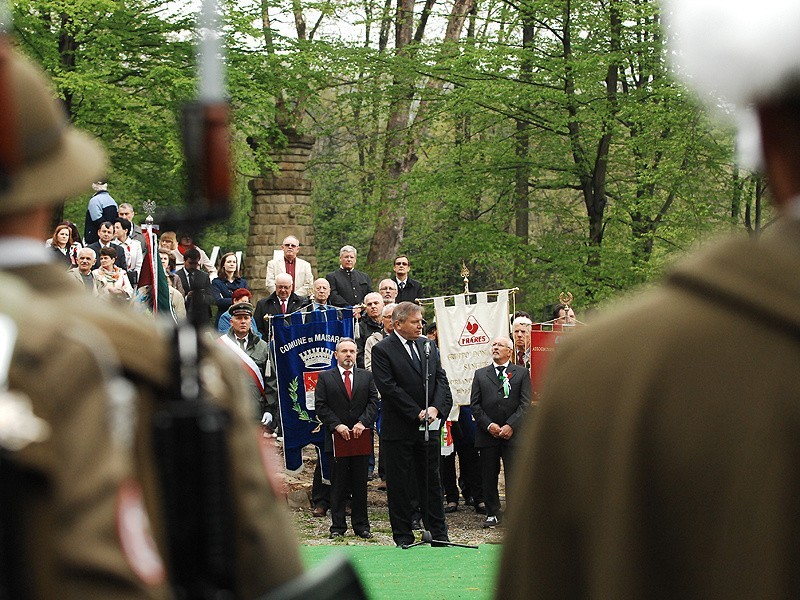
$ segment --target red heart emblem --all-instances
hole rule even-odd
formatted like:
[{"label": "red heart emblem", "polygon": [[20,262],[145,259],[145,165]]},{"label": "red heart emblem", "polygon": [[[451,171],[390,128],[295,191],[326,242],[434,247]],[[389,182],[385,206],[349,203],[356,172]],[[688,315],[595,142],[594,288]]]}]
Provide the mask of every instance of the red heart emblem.
[{"label": "red heart emblem", "polygon": [[479,327],[477,323],[467,323],[466,328],[470,333],[470,334],[474,335],[477,331]]}]

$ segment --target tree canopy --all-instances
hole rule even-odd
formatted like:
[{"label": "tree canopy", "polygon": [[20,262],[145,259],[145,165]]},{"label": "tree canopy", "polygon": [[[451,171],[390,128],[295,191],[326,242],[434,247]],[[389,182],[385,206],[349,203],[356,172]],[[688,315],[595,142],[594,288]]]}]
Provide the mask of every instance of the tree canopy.
[{"label": "tree canopy", "polygon": [[[520,287],[519,304],[540,318],[563,290],[572,292],[579,311],[654,278],[676,254],[721,230],[757,234],[771,217],[763,205],[764,181],[735,167],[733,131],[714,122],[669,72],[658,4],[650,0],[233,0],[223,3],[228,87],[232,104],[237,178],[236,212],[229,222],[208,229],[203,243],[243,251],[250,203],[246,181],[276,169],[269,151],[283,143],[288,130],[312,135],[318,139],[308,175],[313,183],[319,273],[335,268],[340,245],[359,247],[359,266],[377,277],[388,274],[397,251],[411,256],[412,272],[432,294],[459,292],[462,261],[470,269],[472,290]],[[51,73],[72,121],[103,139],[111,157],[111,192],[118,200],[131,202],[140,214],[143,200],[154,200],[161,206],[182,202],[184,183],[178,117],[181,104],[194,94],[194,15],[184,5],[158,0],[17,0],[12,7],[20,46]],[[83,218],[86,196],[67,203],[64,215],[77,222]]]}]

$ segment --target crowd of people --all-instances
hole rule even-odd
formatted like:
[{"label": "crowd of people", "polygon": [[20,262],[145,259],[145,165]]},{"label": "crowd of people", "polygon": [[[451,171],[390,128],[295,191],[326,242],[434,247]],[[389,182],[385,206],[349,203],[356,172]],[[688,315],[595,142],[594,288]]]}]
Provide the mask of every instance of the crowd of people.
[{"label": "crowd of people", "polygon": [[[312,492],[313,515],[332,517],[331,536],[343,535],[344,502],[353,509],[353,529],[358,536],[371,538],[366,513],[366,482],[379,477],[379,489],[387,491],[395,540],[399,546],[413,542],[411,532],[424,524],[441,540],[447,539],[444,513],[456,512],[462,504],[484,517],[483,527],[495,527],[501,519],[498,485],[501,458],[507,473],[517,438],[512,435],[531,400],[529,375],[531,318],[523,312],[515,316],[513,337],[496,340],[492,348],[494,363],[506,365],[503,378],[477,371],[470,406],[463,406],[450,424],[456,450],[452,456],[439,457],[438,446],[425,453],[430,464],[420,462],[421,450],[411,444],[421,420],[436,428],[433,443],[439,444],[439,429],[451,415],[450,388],[436,352],[436,322],[424,324],[419,301],[424,295],[423,283],[410,277],[411,261],[405,254],[395,257],[392,276],[381,280],[376,291],[368,274],[356,268],[358,251],[348,244],[339,251],[339,268],[316,280],[311,265],[300,257],[301,245],[297,236],[287,235],[265,271],[266,297],[256,302],[240,272],[240,253],[224,252],[215,265],[187,234],[166,231],[159,234],[158,253],[168,284],[173,315],[179,319],[198,309],[248,370],[250,406],[272,437],[282,439],[276,380],[270,346],[272,320],[275,316],[338,307],[354,307],[354,336],[335,351],[341,377],[346,370],[362,414],[356,415],[350,403],[339,403],[346,384],[316,389],[319,416],[332,435],[356,439],[362,427],[376,434],[368,455],[344,458],[332,456],[334,448],[328,443],[333,475],[330,483],[323,480],[317,463]],[[105,181],[98,181],[89,204],[84,239],[71,222],[58,225],[48,243],[76,281],[92,294],[109,301],[144,306],[148,295],[136,291],[146,247],[131,204],[116,204]],[[409,402],[425,407],[419,386],[407,391],[397,385],[415,380],[411,372],[395,372],[403,364],[396,361],[397,349],[390,344],[393,339],[430,341],[416,353],[426,352],[431,374],[436,374],[430,404],[437,414],[418,416],[410,422]],[[554,318],[568,319],[562,306],[558,306]],[[340,405],[351,409],[346,415],[336,410]],[[336,483],[342,478],[349,481],[344,488]],[[425,487],[420,476],[428,472]]]}]

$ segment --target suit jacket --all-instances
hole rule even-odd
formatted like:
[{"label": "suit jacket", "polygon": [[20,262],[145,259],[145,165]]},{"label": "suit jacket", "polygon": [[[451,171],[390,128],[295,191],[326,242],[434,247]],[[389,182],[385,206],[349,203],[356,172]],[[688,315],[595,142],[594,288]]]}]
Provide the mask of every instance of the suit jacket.
[{"label": "suit jacket", "polygon": [[452,398],[447,377],[441,366],[438,351],[434,343],[430,343],[430,356],[426,359],[424,350],[427,339],[422,336],[414,341],[421,361],[421,368],[415,366],[400,337],[394,332],[372,347],[372,372],[382,400],[382,413],[381,438],[388,440],[417,440],[419,435],[419,414],[425,407],[425,385],[424,376],[426,360],[428,367],[428,404],[438,409],[439,417],[444,421],[448,416],[452,405]]},{"label": "suit jacket", "polygon": [[365,296],[372,291],[371,281],[369,277],[366,273],[354,269],[348,272],[341,268],[327,274],[326,276],[331,288],[331,293],[329,299],[330,304],[341,307],[350,306],[354,306],[362,303]]},{"label": "suit jacket", "polygon": [[396,277],[392,280],[398,285],[398,293],[395,302],[399,303],[404,301],[415,302],[417,298],[423,298],[424,296],[422,283],[416,280],[409,278],[406,280],[406,284],[403,290],[400,290],[399,282]]},{"label": "suit jacket", "polygon": [[193,284],[189,286],[186,269],[182,268],[175,271],[186,293],[185,305],[187,313],[191,314],[193,307],[199,302],[204,306],[199,309],[210,318],[211,314],[211,285],[209,275],[198,268],[193,275]]},{"label": "suit jacket", "polygon": [[319,374],[315,394],[316,413],[329,432],[325,437],[325,451],[332,451],[333,447],[331,435],[339,424],[343,424],[351,428],[359,421],[367,428],[373,428],[378,411],[377,392],[372,374],[368,371],[358,368],[354,368],[351,373],[352,391],[352,399],[348,398],[339,369],[335,367]]},{"label": "suit jacket", "polygon": [[[116,253],[115,265],[122,269],[127,270],[127,264],[125,252],[121,245],[110,243],[111,248],[115,249]],[[101,244],[99,241],[86,246],[95,252],[96,256],[96,260],[92,270],[98,269],[100,266],[99,254],[100,255]]]},{"label": "suit jacket", "polygon": [[[310,298],[313,294],[313,284],[314,278],[310,263],[300,258],[295,258],[295,265],[294,293],[305,298]],[[278,260],[274,259],[267,262],[267,270],[265,282],[266,289],[268,293],[274,293],[276,289],[275,281],[277,274],[286,273],[285,262],[283,259]]]},{"label": "suit jacket", "polygon": [[[258,328],[264,335],[265,340],[271,340],[271,324],[266,317],[271,316],[284,314],[281,308],[281,304],[275,292],[269,296],[259,301],[256,305],[253,318]],[[285,314],[290,314],[299,310],[309,303],[308,299],[299,296],[293,292],[287,299],[287,309]]]},{"label": "suit jacket", "polygon": [[[476,370],[472,383],[470,404],[477,426],[475,441],[475,447],[480,448],[505,444],[515,444],[519,439],[519,425],[531,404],[532,390],[529,372],[525,368],[509,363],[506,372],[510,386],[509,398],[504,398],[504,391],[502,383],[498,377],[494,363]],[[501,426],[508,424],[513,428],[513,434],[509,440],[498,439],[488,433],[488,427],[493,422]]]}]

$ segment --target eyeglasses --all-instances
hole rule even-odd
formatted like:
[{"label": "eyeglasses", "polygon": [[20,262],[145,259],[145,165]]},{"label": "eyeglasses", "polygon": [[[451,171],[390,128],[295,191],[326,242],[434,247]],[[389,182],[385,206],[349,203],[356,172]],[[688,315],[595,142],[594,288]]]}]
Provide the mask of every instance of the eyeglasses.
[{"label": "eyeglasses", "polygon": [[407,266],[410,264],[407,262],[403,262],[399,261],[394,263],[396,267],[397,266]]},{"label": "eyeglasses", "polygon": [[390,286],[379,287],[379,291],[386,291],[393,290],[396,289]]},{"label": "eyeglasses", "polygon": [[299,245],[297,244],[283,244],[284,247],[293,248],[299,247]]}]

